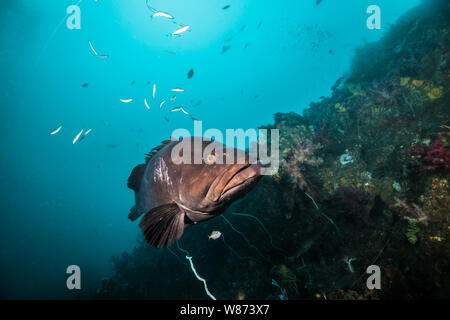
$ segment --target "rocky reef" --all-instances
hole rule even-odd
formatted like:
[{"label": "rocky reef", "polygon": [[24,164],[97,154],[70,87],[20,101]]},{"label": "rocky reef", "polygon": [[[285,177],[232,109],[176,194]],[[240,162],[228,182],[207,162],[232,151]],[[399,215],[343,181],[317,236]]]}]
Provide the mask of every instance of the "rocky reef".
[{"label": "rocky reef", "polygon": [[[450,212],[449,181],[450,156],[449,35],[449,8],[446,1],[425,1],[422,5],[406,13],[380,41],[364,46],[357,51],[349,74],[337,80],[331,95],[311,104],[301,115],[293,113],[275,115],[274,123],[263,128],[280,130],[280,170],[276,175],[264,177],[254,190],[230,208],[224,216],[187,230],[180,243],[169,250],[151,248],[140,242],[134,251],[113,259],[115,274],[111,279],[105,279],[95,298],[207,299],[202,283],[195,278],[185,258],[187,249],[199,273],[206,279],[210,290],[219,299],[385,299],[450,298],[449,260]],[[382,277],[380,290],[369,290],[366,286],[366,268],[371,265],[379,265]],[[207,239],[212,230],[221,230],[223,237],[216,240]]]}]

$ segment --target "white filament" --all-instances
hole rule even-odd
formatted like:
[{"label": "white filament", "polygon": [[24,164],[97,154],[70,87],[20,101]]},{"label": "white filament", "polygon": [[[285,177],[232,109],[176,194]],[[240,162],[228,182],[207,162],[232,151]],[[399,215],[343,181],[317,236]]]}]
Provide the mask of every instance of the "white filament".
[{"label": "white filament", "polygon": [[205,291],[210,298],[214,300],[216,300],[216,299],[209,291],[207,285],[206,280],[200,277],[197,273],[192,261],[192,257],[188,256],[186,256],[186,259],[188,259],[190,263],[191,268],[198,280],[202,281],[204,285]]}]

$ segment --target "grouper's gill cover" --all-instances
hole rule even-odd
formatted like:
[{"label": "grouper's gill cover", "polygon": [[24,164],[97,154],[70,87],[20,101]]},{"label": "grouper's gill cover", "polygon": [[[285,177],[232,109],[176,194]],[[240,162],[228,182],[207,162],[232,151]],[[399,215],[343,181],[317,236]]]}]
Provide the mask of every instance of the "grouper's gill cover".
[{"label": "grouper's gill cover", "polygon": [[[210,219],[223,213],[232,202],[243,196],[254,187],[261,177],[261,164],[249,164],[249,155],[242,150],[231,148],[226,148],[223,144],[195,137],[189,137],[178,140],[168,140],[152,150],[147,156],[145,163],[137,166],[133,169],[128,180],[128,187],[135,191],[135,205],[131,209],[129,219],[133,221],[144,215],[139,224],[148,243],[157,247],[163,247],[170,246],[182,236],[184,228],[193,224]],[[189,143],[191,151],[191,163],[185,163],[177,164],[172,161],[172,149],[180,143]],[[206,148],[213,151],[203,159],[201,164],[193,164],[195,148],[201,148],[200,154],[203,155]],[[217,160],[221,152],[214,152],[211,143],[218,148],[222,148],[223,157],[221,163]],[[238,156],[245,157],[245,163],[237,163]],[[227,157],[233,157],[233,162],[227,161]],[[189,150],[185,148],[176,149]],[[181,151],[180,156],[184,156]]]}]

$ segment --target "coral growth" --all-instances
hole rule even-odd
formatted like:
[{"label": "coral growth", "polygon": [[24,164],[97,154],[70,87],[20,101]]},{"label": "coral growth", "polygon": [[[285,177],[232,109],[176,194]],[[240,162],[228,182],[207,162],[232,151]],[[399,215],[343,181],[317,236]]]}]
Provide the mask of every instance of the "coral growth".
[{"label": "coral growth", "polygon": [[450,171],[450,148],[445,148],[440,140],[435,140],[429,147],[424,144],[417,144],[412,147],[409,152],[413,156],[419,156],[423,164],[422,167],[423,170],[430,170],[445,169]]},{"label": "coral growth", "polygon": [[428,220],[429,222],[429,217],[417,204],[413,203],[414,204],[409,204],[406,200],[402,200],[396,197],[395,198],[395,202],[392,206],[392,208],[396,209],[400,212],[402,213],[402,217],[410,222],[427,224]]},{"label": "coral growth", "polygon": [[318,167],[323,163],[323,159],[315,155],[323,146],[320,144],[313,144],[311,140],[307,139],[296,144],[292,149],[291,153],[287,158],[287,160],[283,159],[281,162],[281,166],[283,170],[288,176],[291,182],[292,182],[302,190],[311,194],[315,194],[317,193],[309,180],[305,175],[305,171],[308,166],[313,167]]}]

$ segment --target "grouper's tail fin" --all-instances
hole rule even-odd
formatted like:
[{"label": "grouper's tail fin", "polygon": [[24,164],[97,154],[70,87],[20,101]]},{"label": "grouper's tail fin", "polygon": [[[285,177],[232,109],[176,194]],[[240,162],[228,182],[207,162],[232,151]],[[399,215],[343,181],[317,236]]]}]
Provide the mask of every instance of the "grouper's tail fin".
[{"label": "grouper's tail fin", "polygon": [[128,187],[136,192],[138,192],[139,189],[145,172],[146,166],[145,164],[140,164],[135,167],[132,171],[128,179],[127,184]]},{"label": "grouper's tail fin", "polygon": [[[128,188],[134,190],[135,194],[137,194],[140,188],[143,177],[145,172],[146,166],[145,164],[140,164],[133,169],[128,179],[127,184]],[[130,212],[128,216],[128,217],[131,221],[135,221],[141,214],[142,213],[138,210],[136,205],[130,209]]]},{"label": "grouper's tail fin", "polygon": [[181,238],[184,228],[184,223],[185,213],[179,208],[177,204],[167,204],[155,208],[149,211],[142,219],[139,224],[146,240],[151,245],[157,247],[166,247],[171,245]]}]

